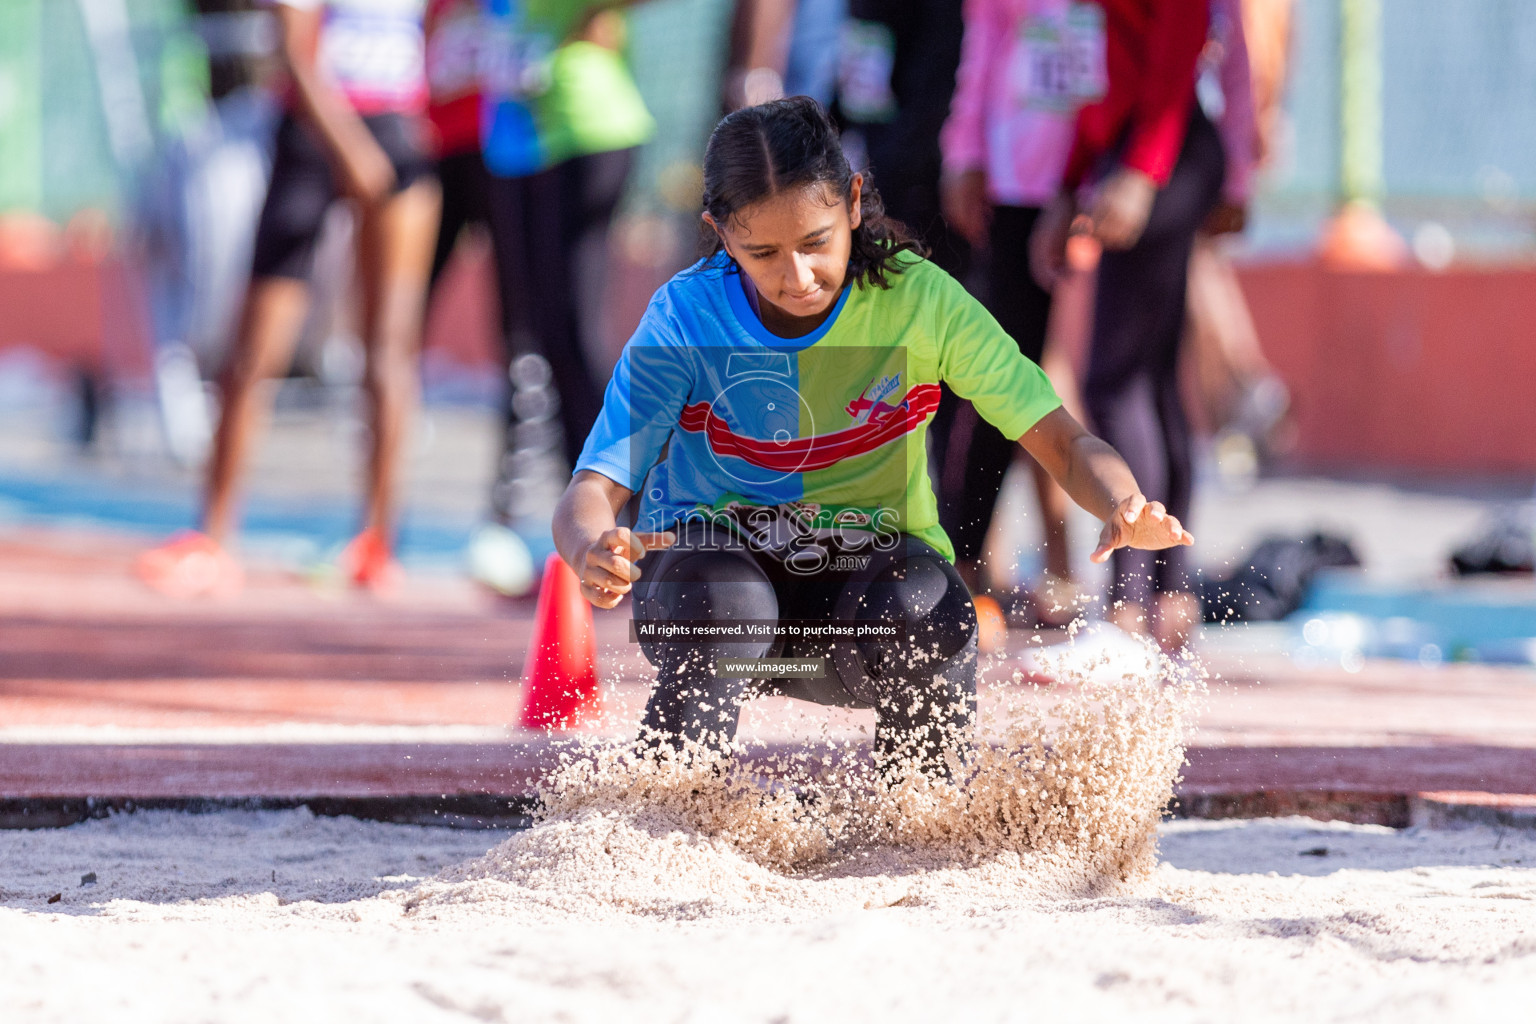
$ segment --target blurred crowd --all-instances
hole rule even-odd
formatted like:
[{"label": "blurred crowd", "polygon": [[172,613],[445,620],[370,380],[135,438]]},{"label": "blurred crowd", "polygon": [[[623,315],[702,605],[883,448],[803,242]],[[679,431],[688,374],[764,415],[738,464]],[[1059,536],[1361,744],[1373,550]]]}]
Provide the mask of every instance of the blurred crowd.
[{"label": "blurred crowd", "polygon": [[[174,65],[206,105],[158,98],[159,116],[123,101],[104,103],[114,147],[155,136],[153,165],[136,189],[131,220],[144,271],[154,346],[154,383],[170,452],[207,470],[203,519],[197,529],[146,555],[139,570],[152,584],[181,593],[225,592],[241,585],[232,548],[240,477],[271,400],[261,382],[288,373],[301,338],[324,336],[341,316],[362,343],[369,467],[361,529],[342,561],[358,586],[391,587],[399,462],[418,397],[422,322],[458,247],[476,242],[493,252],[506,437],[473,551],[479,577],[508,593],[526,588],[531,574],[518,531],[539,520],[590,430],[615,353],[593,340],[616,211],[656,122],[631,72],[625,3],[550,0],[200,0],[162,19]],[[1284,419],[1288,397],[1264,359],[1228,258],[1229,238],[1243,230],[1255,175],[1273,148],[1289,49],[1291,0],[740,0],[723,6],[717,114],[785,95],[811,95],[835,116],[849,161],[877,185],[888,212],[920,235],[935,262],[964,283],[1170,508],[1187,515],[1194,431],[1205,432],[1235,462],[1262,460]],[[1044,577],[1011,594],[982,557],[1000,484],[1018,449],[948,393],[931,431],[942,518],[968,583],[1049,622],[1070,616],[1080,597],[1068,555],[1065,495],[1033,466],[1045,528]],[[1146,584],[1115,595],[1126,609],[1187,629],[1187,571],[1173,558],[1116,572]],[[124,0],[80,4],[106,82]],[[687,250],[650,253],[652,264],[678,269],[692,259]]]}]

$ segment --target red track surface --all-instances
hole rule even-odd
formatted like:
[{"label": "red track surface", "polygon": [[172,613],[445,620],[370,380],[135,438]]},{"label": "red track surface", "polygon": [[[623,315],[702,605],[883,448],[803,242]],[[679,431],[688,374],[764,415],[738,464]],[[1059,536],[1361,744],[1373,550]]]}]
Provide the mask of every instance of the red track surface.
[{"label": "red track surface", "polygon": [[[417,581],[395,603],[318,590],[286,574],[257,572],[248,593],[228,603],[176,603],[144,592],[128,575],[133,545],[97,536],[28,532],[0,540],[0,798],[355,797],[527,792],[548,745],[538,736],[496,738],[493,730],[514,721],[521,701],[520,673],[532,615],[532,605],[496,602],[457,581]],[[1411,794],[1428,790],[1536,793],[1536,680],[1530,671],[1463,667],[1435,670],[1382,662],[1357,675],[1299,670],[1282,661],[1227,666],[1191,755],[1183,789],[1188,795],[1308,792]],[[648,676],[620,613],[598,616],[600,660],[615,729],[628,730],[638,715]],[[773,743],[856,736],[860,715],[766,700],[753,706],[743,729]],[[347,729],[406,727],[404,740],[377,733],[353,742]],[[442,726],[470,730],[471,742],[443,741]],[[113,742],[113,730],[127,729],[133,742]]]}]

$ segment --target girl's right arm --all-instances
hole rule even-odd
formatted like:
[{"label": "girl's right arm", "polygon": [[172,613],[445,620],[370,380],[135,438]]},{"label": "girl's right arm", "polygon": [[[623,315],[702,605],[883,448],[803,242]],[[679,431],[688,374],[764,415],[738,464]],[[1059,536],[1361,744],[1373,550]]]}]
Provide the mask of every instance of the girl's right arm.
[{"label": "girl's right arm", "polygon": [[662,457],[694,382],[689,346],[680,340],[684,329],[667,311],[673,302],[670,285],[660,288],[613,369],[599,414],[586,441],[577,469],[554,511],[552,528],[557,551],[580,579],[583,596],[596,607],[613,608],[641,575],[635,564],[647,551],[670,546],[676,537],[671,533],[637,532],[617,525],[617,515],[635,492],[627,483],[642,487],[648,471]]},{"label": "girl's right arm", "polygon": [[670,547],[675,540],[674,533],[637,532],[617,525],[616,516],[633,494],[630,490],[601,474],[590,470],[576,472],[555,508],[552,525],[555,545],[562,558],[578,575],[583,596],[596,607],[607,609],[616,606],[642,574],[635,564],[649,551]]}]

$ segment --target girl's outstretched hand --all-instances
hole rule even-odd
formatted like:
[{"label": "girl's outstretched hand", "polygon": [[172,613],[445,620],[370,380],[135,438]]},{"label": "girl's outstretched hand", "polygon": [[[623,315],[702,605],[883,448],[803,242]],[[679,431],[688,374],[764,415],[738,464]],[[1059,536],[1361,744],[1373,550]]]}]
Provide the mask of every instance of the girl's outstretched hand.
[{"label": "girl's outstretched hand", "polygon": [[668,548],[677,540],[674,533],[635,532],[626,527],[615,527],[606,531],[588,547],[576,568],[580,579],[582,595],[594,606],[605,609],[613,608],[632,587],[633,582],[640,578],[641,572],[635,564],[649,551]]},{"label": "girl's outstretched hand", "polygon": [[1159,550],[1175,546],[1193,545],[1193,537],[1176,518],[1168,513],[1162,503],[1149,501],[1139,492],[1118,503],[1103,529],[1098,546],[1089,558],[1095,563],[1104,563],[1115,548],[1128,547],[1146,550]]}]

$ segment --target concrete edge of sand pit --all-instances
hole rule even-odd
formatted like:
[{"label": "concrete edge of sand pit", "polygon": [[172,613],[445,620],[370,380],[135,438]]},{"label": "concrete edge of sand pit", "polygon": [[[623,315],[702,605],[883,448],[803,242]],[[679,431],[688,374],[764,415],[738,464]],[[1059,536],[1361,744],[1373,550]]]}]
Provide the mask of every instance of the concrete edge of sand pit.
[{"label": "concrete edge of sand pit", "polygon": [[[255,811],[305,809],[318,816],[467,829],[516,829],[530,826],[537,798],[524,794],[458,793],[441,795],[152,797],[40,797],[0,798],[0,829],[35,829],[65,827],[90,820],[148,811],[202,814],[224,811]],[[1399,828],[1447,829],[1483,824],[1505,828],[1536,829],[1536,795],[1469,792],[1402,793],[1337,789],[1275,789],[1248,791],[1180,789],[1167,811],[1172,818],[1211,819],[1247,819],[1295,816]]]},{"label": "concrete edge of sand pit", "polygon": [[1451,828],[1472,824],[1492,825],[1503,828],[1536,829],[1536,794],[1498,794],[1477,792],[1442,791],[1417,793],[1410,803],[1410,824],[1428,828]]},{"label": "concrete edge of sand pit", "polygon": [[437,795],[246,797],[46,797],[0,798],[0,829],[35,829],[65,827],[90,820],[149,811],[172,811],[191,814],[204,814],[225,811],[261,811],[305,809],[320,817],[348,817],[389,823],[475,829],[528,828],[537,801],[529,795],[461,794]]},{"label": "concrete edge of sand pit", "polygon": [[1246,790],[1185,787],[1176,790],[1169,812],[1176,818],[1221,819],[1269,818],[1295,816],[1403,828],[1412,824],[1413,793],[1343,789],[1273,788]]}]

